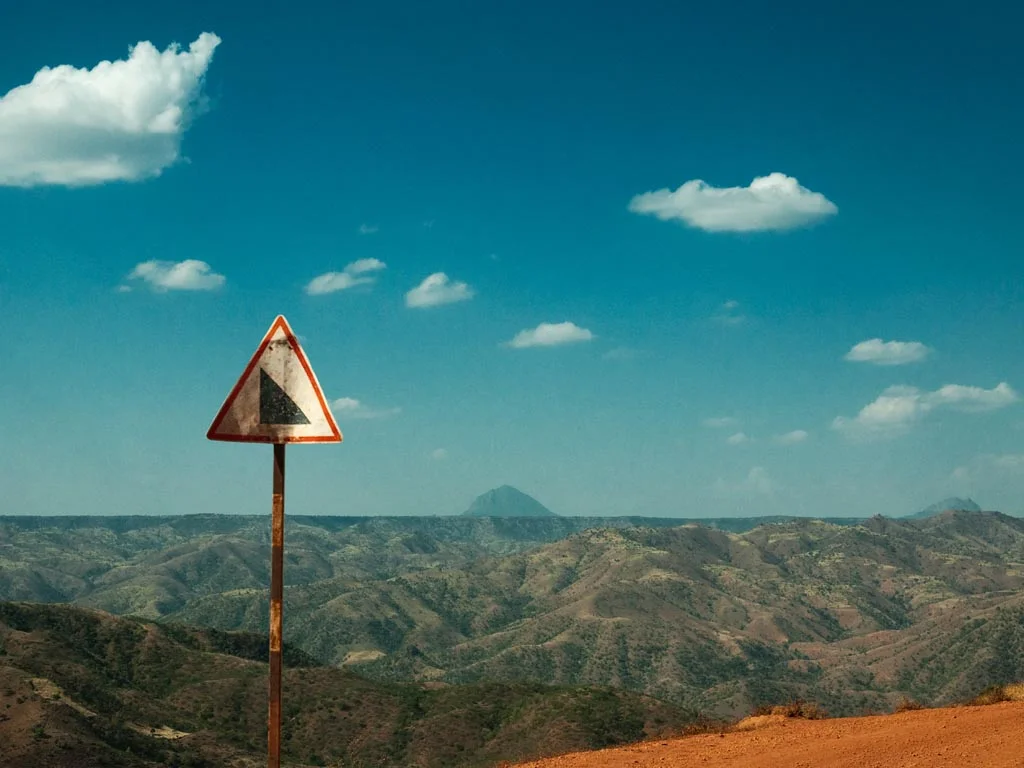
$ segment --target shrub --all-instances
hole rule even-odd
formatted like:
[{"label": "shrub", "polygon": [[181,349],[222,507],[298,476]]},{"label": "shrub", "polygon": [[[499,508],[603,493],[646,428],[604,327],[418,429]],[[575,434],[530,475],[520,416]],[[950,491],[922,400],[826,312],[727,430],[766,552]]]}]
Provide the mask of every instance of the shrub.
[{"label": "shrub", "polygon": [[968,702],[968,706],[985,706],[1011,700],[1005,686],[990,686],[973,699]]},{"label": "shrub", "polygon": [[894,713],[899,713],[924,709],[924,705],[917,701],[904,696],[894,710]]},{"label": "shrub", "polygon": [[821,706],[813,702],[804,702],[798,700],[785,705],[762,706],[755,709],[752,716],[779,715],[789,718],[797,718],[814,720],[827,718],[828,714]]}]

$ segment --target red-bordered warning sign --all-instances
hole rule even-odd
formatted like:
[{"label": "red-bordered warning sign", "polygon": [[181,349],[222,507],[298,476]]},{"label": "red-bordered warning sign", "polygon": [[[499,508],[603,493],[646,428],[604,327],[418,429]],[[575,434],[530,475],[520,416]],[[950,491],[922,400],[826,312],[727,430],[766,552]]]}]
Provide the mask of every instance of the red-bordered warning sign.
[{"label": "red-bordered warning sign", "polygon": [[278,316],[263,339],[238,381],[226,399],[207,433],[208,440],[263,443],[295,443],[342,442],[342,436],[315,375],[293,332],[283,316]]}]

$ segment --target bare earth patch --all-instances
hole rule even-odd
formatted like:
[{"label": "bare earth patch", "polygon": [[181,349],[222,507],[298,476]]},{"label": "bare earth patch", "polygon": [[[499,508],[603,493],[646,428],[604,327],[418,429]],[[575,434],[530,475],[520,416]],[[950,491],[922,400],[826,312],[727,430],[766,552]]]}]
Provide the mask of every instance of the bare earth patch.
[{"label": "bare earth patch", "polygon": [[947,766],[959,768],[1021,768],[1024,764],[1024,703],[1008,702],[989,706],[909,711],[900,714],[854,718],[811,720],[783,717],[768,723],[778,715],[761,715],[756,727],[723,735],[708,734],[667,741],[655,741],[622,748],[574,754],[521,764],[522,768],[665,768],[669,766],[699,766],[703,768],[937,768]]}]

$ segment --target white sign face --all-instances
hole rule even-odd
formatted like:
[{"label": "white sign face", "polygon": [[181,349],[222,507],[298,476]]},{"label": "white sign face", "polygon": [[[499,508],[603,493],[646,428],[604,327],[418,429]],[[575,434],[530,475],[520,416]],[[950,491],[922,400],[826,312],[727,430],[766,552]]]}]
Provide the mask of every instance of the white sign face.
[{"label": "white sign face", "polygon": [[268,443],[340,442],[342,437],[315,376],[294,334],[283,316],[278,316],[221,408],[207,434],[210,440]]}]

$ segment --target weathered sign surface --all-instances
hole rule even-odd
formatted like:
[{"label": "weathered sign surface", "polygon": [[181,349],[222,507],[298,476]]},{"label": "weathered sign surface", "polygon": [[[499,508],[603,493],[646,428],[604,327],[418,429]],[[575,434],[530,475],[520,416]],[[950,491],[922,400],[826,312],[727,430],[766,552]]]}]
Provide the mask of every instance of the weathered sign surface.
[{"label": "weathered sign surface", "polygon": [[342,436],[314,373],[297,339],[283,316],[278,316],[267,333],[211,425],[206,437],[212,440],[264,443],[341,442]]}]

